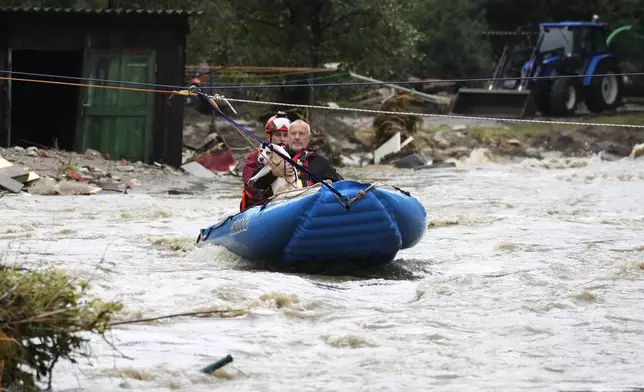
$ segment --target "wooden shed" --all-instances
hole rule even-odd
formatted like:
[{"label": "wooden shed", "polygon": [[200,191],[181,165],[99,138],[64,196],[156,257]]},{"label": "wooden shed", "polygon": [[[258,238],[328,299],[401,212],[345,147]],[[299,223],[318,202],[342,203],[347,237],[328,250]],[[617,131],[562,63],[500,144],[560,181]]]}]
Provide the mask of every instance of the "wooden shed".
[{"label": "wooden shed", "polygon": [[[44,8],[30,7],[0,8],[0,83],[0,146],[43,146],[83,152],[89,148],[109,154],[112,159],[126,158],[131,161],[158,162],[178,167],[181,163],[183,120],[183,99],[174,99],[168,104],[168,94],[24,81],[15,79],[33,79],[70,83],[154,89],[151,85],[184,86],[186,37],[189,32],[189,17],[201,12],[184,10],[96,9]],[[136,83],[106,83],[99,80],[123,81]]]}]

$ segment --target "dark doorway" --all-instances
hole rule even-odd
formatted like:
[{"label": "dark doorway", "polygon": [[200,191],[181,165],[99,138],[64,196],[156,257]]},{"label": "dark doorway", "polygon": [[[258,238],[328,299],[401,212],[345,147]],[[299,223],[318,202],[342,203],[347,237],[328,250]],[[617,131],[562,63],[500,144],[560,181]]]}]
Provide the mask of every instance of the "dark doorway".
[{"label": "dark doorway", "polygon": [[[56,84],[20,81],[13,80],[11,90],[11,124],[10,145],[31,146],[52,148],[56,146],[63,150],[73,150],[76,128],[79,87]],[[12,71],[64,76],[81,77],[83,62],[83,51],[18,50],[12,50]],[[14,78],[34,79],[64,82],[79,83],[78,79],[74,80],[27,75],[13,74]]]}]

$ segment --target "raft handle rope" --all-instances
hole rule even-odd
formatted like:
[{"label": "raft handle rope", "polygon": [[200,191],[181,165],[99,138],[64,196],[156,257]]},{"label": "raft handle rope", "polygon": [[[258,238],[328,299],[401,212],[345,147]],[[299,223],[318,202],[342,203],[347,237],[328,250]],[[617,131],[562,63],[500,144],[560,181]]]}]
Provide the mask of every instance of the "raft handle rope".
[{"label": "raft handle rope", "polygon": [[411,193],[400,188],[394,185],[377,183],[373,183],[366,188],[362,190],[358,191],[354,197],[349,199],[347,203],[350,205],[364,197],[370,191],[378,187],[383,188],[388,186],[396,190],[409,197],[411,197]]},{"label": "raft handle rope", "polygon": [[347,196],[342,194],[327,182],[321,180],[305,167],[299,164],[289,157],[281,153],[274,148],[272,143],[264,141],[222,112],[215,100],[222,100],[228,104],[236,115],[237,113],[228,100],[224,96],[219,94],[211,95],[206,94],[198,87],[193,85],[188,88],[188,94],[183,93],[182,91],[176,93],[180,95],[196,95],[208,102],[213,110],[233,125],[237,129],[241,131],[261,144],[261,147],[268,147],[271,151],[279,156],[293,166],[304,172],[311,178],[326,186],[336,197],[346,210],[350,210],[350,205],[344,202],[344,198],[348,200]]}]

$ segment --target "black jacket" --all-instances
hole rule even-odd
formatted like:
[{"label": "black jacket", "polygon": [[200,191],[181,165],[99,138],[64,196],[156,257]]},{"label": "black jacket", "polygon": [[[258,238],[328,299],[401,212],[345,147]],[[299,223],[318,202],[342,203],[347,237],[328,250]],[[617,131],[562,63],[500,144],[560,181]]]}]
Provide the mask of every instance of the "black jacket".
[{"label": "black jacket", "polygon": [[[303,164],[312,174],[320,180],[330,180],[333,182],[344,180],[344,179],[335,169],[327,158],[315,152],[313,155],[307,157],[306,160],[307,166]],[[259,190],[263,190],[264,195],[268,196],[272,196],[272,192],[271,185],[277,177],[271,173],[257,180],[254,186]],[[306,186],[306,181],[309,179],[307,173],[298,171],[299,178],[304,186]],[[292,157],[296,154],[291,150],[287,148],[287,151]],[[311,178],[311,182],[315,184],[319,180]],[[261,166],[255,171],[254,175],[263,167]],[[313,151],[307,150],[310,154]]]}]

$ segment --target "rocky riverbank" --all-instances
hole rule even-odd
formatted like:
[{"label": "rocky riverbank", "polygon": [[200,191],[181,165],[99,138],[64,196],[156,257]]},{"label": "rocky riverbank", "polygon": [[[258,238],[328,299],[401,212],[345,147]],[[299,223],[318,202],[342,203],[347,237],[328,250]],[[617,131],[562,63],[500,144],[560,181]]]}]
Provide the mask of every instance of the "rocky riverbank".
[{"label": "rocky riverbank", "polygon": [[147,191],[163,186],[170,186],[187,176],[184,172],[171,167],[159,164],[148,165],[140,162],[114,161],[96,151],[88,150],[83,154],[61,150],[14,147],[10,148],[0,148],[0,157],[13,166],[8,168],[0,168],[0,175],[6,170],[30,172],[35,173],[38,178],[25,182],[30,194],[51,195],[59,195],[109,193],[126,193],[132,189]]},{"label": "rocky riverbank", "polygon": [[[627,157],[636,158],[644,153],[644,133],[641,129],[604,126],[567,126],[548,124],[507,124],[491,122],[445,123],[445,118],[432,118],[421,121],[382,121],[378,123],[374,117],[365,115],[341,116],[329,111],[312,112],[313,137],[312,145],[331,158],[337,167],[359,167],[373,164],[373,150],[390,136],[385,132],[379,132],[375,125],[384,123],[389,133],[400,131],[403,135],[402,140],[411,135],[415,139],[397,153],[387,157],[380,163],[403,168],[448,162],[456,164],[482,152],[494,161],[533,159],[543,159],[545,155],[552,154],[564,157],[585,157],[598,154],[605,160],[614,160]],[[180,169],[156,163],[146,164],[140,162],[114,161],[97,151],[89,150],[82,154],[65,151],[15,147],[0,149],[0,157],[18,169],[34,172],[41,178],[33,181],[23,181],[31,194],[51,195],[142,192],[147,193],[165,193],[184,190],[195,186],[203,188],[205,180],[194,177]],[[211,133],[218,132],[232,150],[235,159],[239,161],[252,149],[247,139],[227,122],[219,120],[213,123],[210,117],[192,113],[186,116],[184,140],[186,157]],[[595,122],[644,123],[644,116],[633,114],[591,120]],[[246,119],[239,121],[263,140],[262,123]],[[239,176],[234,172],[220,173],[217,178]],[[414,155],[404,163],[395,160]]]},{"label": "rocky riverbank", "polygon": [[[612,160],[630,156],[635,146],[644,142],[644,133],[641,129],[604,126],[588,126],[527,123],[507,123],[487,121],[471,121],[461,123],[456,119],[438,117],[421,119],[416,125],[405,127],[402,121],[397,125],[394,120],[383,124],[392,128],[385,132],[378,133],[374,116],[364,115],[339,115],[333,112],[317,110],[312,113],[313,144],[333,160],[335,166],[363,166],[373,163],[373,150],[388,139],[393,132],[401,131],[401,141],[410,135],[415,139],[398,153],[384,159],[381,164],[390,164],[394,159],[414,153],[420,155],[428,163],[463,160],[470,156],[474,150],[487,150],[490,154],[499,158],[512,160],[530,158],[543,159],[545,155],[558,155],[562,157],[584,157],[599,154],[605,159]],[[218,132],[234,150],[234,154],[241,159],[251,148],[247,140],[227,122],[218,120],[211,126],[209,117],[192,116],[183,141],[202,140],[210,132]],[[640,114],[626,114],[618,116],[587,119],[570,119],[572,121],[638,124],[644,124],[644,117]],[[246,120],[243,125],[263,139],[260,122]]]}]

